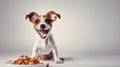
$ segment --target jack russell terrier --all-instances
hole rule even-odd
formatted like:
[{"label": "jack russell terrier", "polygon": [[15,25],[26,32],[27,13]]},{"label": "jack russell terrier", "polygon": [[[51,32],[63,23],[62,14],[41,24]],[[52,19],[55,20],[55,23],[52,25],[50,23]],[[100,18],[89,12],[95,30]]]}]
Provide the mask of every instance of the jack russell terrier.
[{"label": "jack russell terrier", "polygon": [[55,62],[58,63],[63,63],[64,58],[63,60],[63,58],[59,58],[58,55],[57,48],[55,44],[55,42],[51,33],[52,25],[53,22],[56,21],[57,18],[61,19],[59,18],[61,18],[60,14],[59,14],[54,11],[50,11],[45,15],[39,15],[35,12],[31,12],[30,14],[26,15],[26,19],[29,18],[29,21],[33,23],[34,28],[36,32],[36,36],[37,34],[36,39],[37,40],[35,40],[33,49],[32,53],[32,57],[37,57],[44,60],[54,58]]}]

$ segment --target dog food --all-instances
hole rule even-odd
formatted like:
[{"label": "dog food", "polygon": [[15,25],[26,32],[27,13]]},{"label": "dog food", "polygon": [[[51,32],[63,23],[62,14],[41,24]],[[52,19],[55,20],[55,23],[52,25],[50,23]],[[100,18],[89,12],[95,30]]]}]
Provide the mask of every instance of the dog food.
[{"label": "dog food", "polygon": [[8,61],[11,62],[13,64],[24,65],[28,65],[39,64],[43,64],[43,62],[38,60],[37,58],[32,58],[27,55],[21,55],[18,59],[11,61],[13,60]]}]

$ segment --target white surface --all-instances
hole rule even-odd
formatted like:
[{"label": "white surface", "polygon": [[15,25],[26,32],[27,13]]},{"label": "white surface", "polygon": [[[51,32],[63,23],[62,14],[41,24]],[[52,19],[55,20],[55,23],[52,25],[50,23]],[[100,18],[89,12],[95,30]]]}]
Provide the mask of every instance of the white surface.
[{"label": "white surface", "polygon": [[[62,56],[65,58],[65,62],[62,64],[57,64],[53,61],[46,61],[44,62],[49,62],[50,66],[51,67],[74,67],[72,66],[79,67],[119,67],[120,65],[120,54],[94,54],[88,53],[90,54],[86,53],[82,53],[80,54],[70,53],[72,54],[68,53],[64,53],[64,54],[59,55]],[[3,67],[8,67],[5,65],[5,61],[10,60],[8,59],[12,59],[21,55],[22,54],[26,54],[30,55],[30,53],[26,52],[18,52],[16,53],[0,53],[0,67],[2,66]]]},{"label": "white surface", "polygon": [[5,65],[8,67],[45,67],[49,64],[47,63],[41,64],[29,65],[20,65],[10,64],[8,61]]},{"label": "white surface", "polygon": [[[59,19],[55,22],[53,24],[52,32],[59,50],[60,51],[64,52],[65,51],[72,52],[70,51],[80,52],[78,51],[85,52],[108,52],[115,53],[113,52],[120,53],[120,0],[69,0],[71,1],[65,0],[0,0],[0,53],[1,51],[20,50],[32,50],[34,38],[34,29],[32,23],[31,23],[27,20],[25,20],[25,15],[31,12],[31,11],[35,11],[42,15],[46,14],[49,10],[54,10],[60,14],[61,14],[61,19]],[[69,45],[69,49],[68,47]]]},{"label": "white surface", "polygon": [[[34,31],[33,27],[31,23],[25,20],[25,15],[32,11],[36,11],[40,14],[44,14],[50,10],[54,10],[59,13],[60,13],[62,18],[54,23],[53,26],[52,32],[56,41],[56,44],[58,48],[58,51],[62,52],[66,52],[66,54],[62,54],[60,55],[66,58],[66,60],[64,64],[56,64],[52,61],[50,61],[50,63],[51,67],[73,67],[71,66],[80,67],[111,67],[120,67],[120,16],[120,0],[69,0],[71,1],[65,0],[0,0],[0,51],[0,67],[6,67],[4,63],[4,61],[9,60],[7,59],[13,58],[20,55],[24,53],[27,54],[24,52],[17,52],[20,50],[27,50],[31,51],[33,47],[34,35]],[[7,51],[16,51],[15,53],[5,52]],[[80,53],[82,52],[88,52],[86,53]],[[91,52],[95,52],[92,55]],[[74,53],[70,53],[68,52],[73,52]],[[29,54],[31,53],[26,52]]]}]

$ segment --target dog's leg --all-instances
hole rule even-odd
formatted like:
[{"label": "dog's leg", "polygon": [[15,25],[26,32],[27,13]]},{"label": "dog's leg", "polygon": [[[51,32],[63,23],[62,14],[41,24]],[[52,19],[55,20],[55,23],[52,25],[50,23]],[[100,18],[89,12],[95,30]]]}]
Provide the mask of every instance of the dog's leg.
[{"label": "dog's leg", "polygon": [[38,57],[38,48],[35,46],[34,45],[32,52],[32,56],[30,57]]},{"label": "dog's leg", "polygon": [[32,51],[32,57],[36,57],[37,55],[38,49],[34,47]]},{"label": "dog's leg", "polygon": [[52,49],[53,53],[54,59],[56,63],[63,63],[63,59],[62,61],[58,56],[58,54],[56,46]]},{"label": "dog's leg", "polygon": [[57,48],[55,44],[55,41],[52,35],[52,33],[49,38],[50,38],[50,40],[52,47],[52,51],[54,58],[55,62],[58,63],[63,63],[63,60],[58,57],[58,53]]}]

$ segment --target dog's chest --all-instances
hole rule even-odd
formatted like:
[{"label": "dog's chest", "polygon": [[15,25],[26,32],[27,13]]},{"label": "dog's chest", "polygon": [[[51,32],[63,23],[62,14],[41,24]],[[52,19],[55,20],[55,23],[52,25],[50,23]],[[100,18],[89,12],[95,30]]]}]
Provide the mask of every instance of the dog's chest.
[{"label": "dog's chest", "polygon": [[47,54],[51,52],[52,48],[52,46],[48,40],[42,40],[40,43],[40,52],[43,54]]},{"label": "dog's chest", "polygon": [[40,42],[40,46],[43,50],[44,49],[48,47],[47,40],[43,40]]}]

